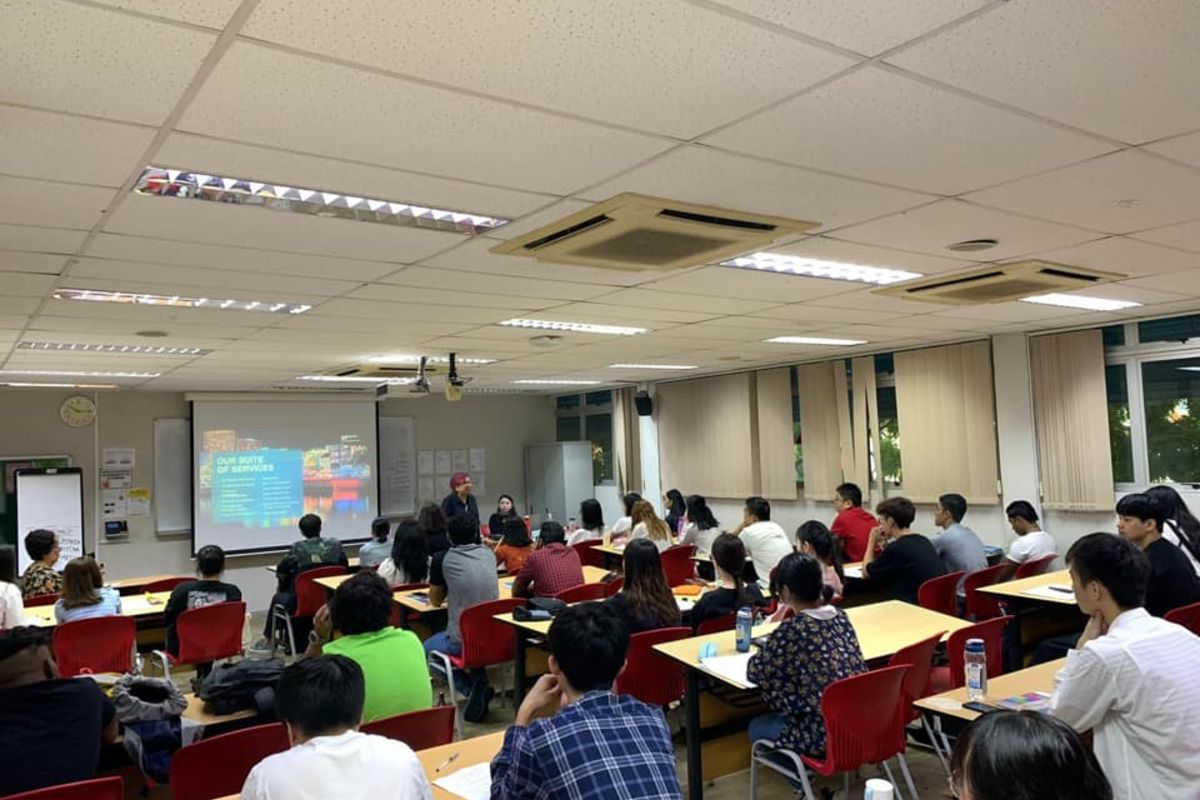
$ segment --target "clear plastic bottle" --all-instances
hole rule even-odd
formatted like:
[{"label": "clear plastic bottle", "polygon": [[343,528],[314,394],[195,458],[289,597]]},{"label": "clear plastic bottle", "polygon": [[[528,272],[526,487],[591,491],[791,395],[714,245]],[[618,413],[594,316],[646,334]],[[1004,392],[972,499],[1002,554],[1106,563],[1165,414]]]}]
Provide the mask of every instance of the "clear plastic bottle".
[{"label": "clear plastic bottle", "polygon": [[987,663],[984,643],[982,639],[969,639],[966,643],[964,653],[965,685],[967,692],[968,701],[981,701],[987,694]]}]

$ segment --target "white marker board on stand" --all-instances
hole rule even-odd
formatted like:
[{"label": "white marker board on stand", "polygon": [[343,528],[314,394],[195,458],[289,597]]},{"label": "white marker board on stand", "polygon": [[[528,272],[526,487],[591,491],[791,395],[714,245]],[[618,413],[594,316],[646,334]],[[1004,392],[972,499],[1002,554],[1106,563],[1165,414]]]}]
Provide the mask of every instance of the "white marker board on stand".
[{"label": "white marker board on stand", "polygon": [[379,482],[380,512],[382,516],[402,516],[415,514],[416,475],[415,420],[411,416],[379,416],[378,421]]},{"label": "white marker board on stand", "polygon": [[67,562],[84,554],[84,503],[82,470],[77,468],[17,470],[15,477],[18,548],[18,570],[22,575],[31,562],[24,546],[25,538],[31,530],[46,529],[57,533],[61,548],[61,556],[55,567],[61,571]]}]

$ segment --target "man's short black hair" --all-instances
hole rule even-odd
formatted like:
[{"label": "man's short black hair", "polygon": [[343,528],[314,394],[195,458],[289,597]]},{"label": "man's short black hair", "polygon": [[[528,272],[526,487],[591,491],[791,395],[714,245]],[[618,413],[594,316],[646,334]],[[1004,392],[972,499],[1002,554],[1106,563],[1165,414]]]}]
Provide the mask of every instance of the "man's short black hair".
[{"label": "man's short black hair", "polygon": [[1121,516],[1137,518],[1143,522],[1150,520],[1155,521],[1158,530],[1162,532],[1167,514],[1163,506],[1157,499],[1150,495],[1142,493],[1125,495],[1116,505],[1116,513]]},{"label": "man's short black hair", "polygon": [[217,575],[223,572],[225,564],[225,554],[222,548],[216,545],[206,545],[196,552],[197,570],[201,576],[210,576]]},{"label": "man's short black hair", "polygon": [[373,536],[381,542],[386,540],[390,533],[391,527],[390,522],[387,518],[381,517],[375,519],[371,525],[371,531]]},{"label": "man's short black hair", "polygon": [[28,649],[42,647],[51,648],[51,640],[47,630],[33,626],[18,626],[7,630],[0,630],[0,663]]},{"label": "man's short black hair", "polygon": [[848,482],[840,485],[835,489],[835,493],[844,500],[848,502],[854,507],[861,507],[862,503],[862,492],[859,486],[853,483]]},{"label": "man's short black hair", "polygon": [[939,496],[938,501],[939,506],[950,515],[955,522],[961,522],[967,511],[968,505],[966,500],[962,495],[955,493],[949,493]]},{"label": "man's short black hair", "polygon": [[1148,558],[1138,546],[1122,537],[1107,532],[1097,532],[1082,537],[1069,548],[1065,558],[1069,568],[1077,575],[1081,584],[1096,581],[1105,587],[1119,607],[1125,610],[1144,606],[1150,568]]},{"label": "man's short black hair", "polygon": [[745,509],[759,521],[769,521],[771,518],[771,510],[769,502],[764,498],[757,496],[746,498],[744,505]]},{"label": "man's short black hair", "polygon": [[447,533],[452,545],[468,545],[476,542],[480,534],[480,525],[474,516],[470,514],[460,514],[450,518],[447,523]]},{"label": "man's short black hair", "polygon": [[374,571],[364,570],[355,574],[338,586],[330,604],[330,611],[334,628],[343,634],[349,635],[379,631],[386,627],[390,621],[392,602],[392,594],[387,582]]},{"label": "man's short black hair", "polygon": [[1038,515],[1032,504],[1027,501],[1021,500],[1011,502],[1006,508],[1005,511],[1006,516],[1010,518],[1017,517],[1036,524],[1039,520]]},{"label": "man's short black hair", "polygon": [[319,537],[322,532],[322,520],[317,514],[306,514],[300,518],[298,525],[302,535],[306,538],[312,538]]},{"label": "man's short black hair", "polygon": [[541,524],[539,532],[539,540],[544,543],[548,544],[559,543],[565,543],[566,539],[566,535],[565,530],[561,523],[553,520],[548,520]]},{"label": "man's short black hair", "polygon": [[53,550],[56,538],[55,532],[43,529],[35,529],[27,534],[24,543],[26,551],[32,560],[36,562],[44,559]]},{"label": "man's short black hair", "polygon": [[336,733],[356,727],[361,723],[365,696],[365,684],[362,670],[355,661],[340,655],[325,655],[296,661],[282,672],[277,685],[275,703],[279,718],[294,727],[307,737]]},{"label": "man's short black hair", "polygon": [[610,689],[624,665],[628,652],[630,633],[627,622],[600,603],[583,603],[568,607],[556,616],[549,629],[548,640],[550,650],[570,687],[579,692]]},{"label": "man's short black hair", "polygon": [[881,501],[876,507],[876,515],[889,517],[900,529],[906,529],[910,527],[916,515],[915,505],[908,499],[904,497],[893,497]]}]

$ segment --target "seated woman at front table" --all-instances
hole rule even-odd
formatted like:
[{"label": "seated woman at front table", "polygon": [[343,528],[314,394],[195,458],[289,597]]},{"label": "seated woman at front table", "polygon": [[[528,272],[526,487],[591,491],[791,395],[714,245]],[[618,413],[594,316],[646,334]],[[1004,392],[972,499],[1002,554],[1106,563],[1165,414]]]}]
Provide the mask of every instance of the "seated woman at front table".
[{"label": "seated woman at front table", "polygon": [[681,616],[678,605],[667,583],[657,548],[647,539],[635,539],[628,544],[623,553],[624,582],[620,592],[604,602],[605,606],[627,622],[631,634],[666,627],[672,627],[681,625]]},{"label": "seated woman at front table", "polygon": [[756,583],[746,584],[742,578],[746,555],[744,545],[738,537],[727,533],[722,533],[712,542],[711,555],[719,587],[704,594],[696,603],[691,612],[690,619],[694,631],[703,622],[709,619],[725,616],[744,606],[761,605],[765,601]]},{"label": "seated woman at front table", "polygon": [[824,583],[821,564],[809,555],[793,552],[779,563],[777,575],[781,601],[794,612],[794,616],[783,622],[767,639],[761,650],[750,658],[747,671],[748,678],[759,686],[764,700],[773,713],[754,718],[749,725],[750,741],[766,740],[799,754],[820,757],[825,752],[826,732],[821,711],[821,696],[827,684],[867,671],[860,646],[850,621],[840,609],[826,604],[823,598]]},{"label": "seated woman at front table", "polygon": [[43,529],[35,529],[27,534],[24,544],[27,553],[32,560],[21,579],[20,584],[24,600],[47,594],[60,594],[62,586],[62,577],[54,568],[60,556],[60,544],[57,536],[54,532]]},{"label": "seated woman at front table", "polygon": [[84,556],[70,561],[64,570],[62,593],[54,608],[56,620],[59,624],[89,618],[117,615],[121,614],[121,601],[117,589],[103,586],[103,576],[94,558]]},{"label": "seated woman at front table", "polygon": [[646,539],[653,543],[660,553],[674,544],[674,537],[668,525],[661,519],[656,514],[652,504],[643,500],[635,503],[632,510],[632,518],[633,526],[630,536],[630,540]]},{"label": "seated woman at front table", "polygon": [[844,587],[844,577],[840,560],[839,547],[833,535],[823,523],[813,520],[803,523],[797,530],[796,535],[797,551],[813,556],[822,564],[824,585],[829,589],[827,602],[841,602]]},{"label": "seated woman at front table", "polygon": [[391,586],[426,582],[429,570],[429,555],[424,537],[418,526],[417,522],[411,519],[405,519],[398,524],[394,533],[391,554],[379,567],[377,573]]},{"label": "seated woman at front table", "polygon": [[510,495],[502,494],[498,498],[496,511],[490,517],[488,521],[488,534],[494,539],[498,539],[503,535],[505,521],[511,518],[521,519],[516,510],[514,500]]},{"label": "seated woman at front table", "polygon": [[488,545],[493,547],[498,565],[503,565],[504,571],[513,574],[518,572],[534,551],[533,543],[523,519],[519,517],[511,517],[505,520],[502,531],[502,537],[498,542],[486,541]]},{"label": "seated woman at front table", "polygon": [[580,505],[580,517],[581,523],[579,527],[569,533],[567,545],[571,546],[585,541],[602,540],[605,526],[602,508],[597,500],[589,498],[582,501]]}]

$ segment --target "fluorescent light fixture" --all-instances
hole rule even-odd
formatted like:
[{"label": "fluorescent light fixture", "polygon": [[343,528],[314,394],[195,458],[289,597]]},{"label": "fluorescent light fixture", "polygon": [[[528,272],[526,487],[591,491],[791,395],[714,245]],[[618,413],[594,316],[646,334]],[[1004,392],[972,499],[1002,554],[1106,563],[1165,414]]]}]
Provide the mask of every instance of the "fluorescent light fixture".
[{"label": "fluorescent light fixture", "polygon": [[184,297],[179,295],[170,296],[142,293],[84,289],[61,288],[53,290],[52,297],[56,299],[173,307],[297,314],[303,313],[311,309],[313,305],[278,302]]},{"label": "fluorescent light fixture", "polygon": [[58,388],[81,389],[114,389],[118,388],[115,384],[84,384],[49,382],[44,383],[32,382],[0,382],[0,386],[15,388]]},{"label": "fluorescent light fixture", "polygon": [[391,385],[406,385],[414,382],[415,378],[376,377],[360,376],[314,375],[296,376],[296,380],[316,382],[345,383],[368,383],[374,385],[386,384]]},{"label": "fluorescent light fixture", "polygon": [[209,355],[213,350],[202,348],[142,345],[69,343],[24,341],[17,344],[17,349],[52,352],[84,352],[129,355],[197,356]]},{"label": "fluorescent light fixture", "polygon": [[43,370],[0,369],[0,376],[12,375],[17,376],[85,377],[120,378],[133,378],[146,379],[159,377],[162,373],[156,372],[110,371]]},{"label": "fluorescent light fixture", "polygon": [[1048,294],[1022,298],[1021,302],[1032,303],[1093,311],[1115,311],[1143,305],[1137,302],[1059,293],[1050,293]]},{"label": "fluorescent light fixture", "polygon": [[[406,364],[410,363],[418,364],[423,356],[415,355],[382,355],[366,358],[367,363],[386,364]],[[465,364],[484,365],[496,363],[496,359],[466,357],[456,356],[456,362],[461,365]],[[449,364],[449,356],[427,356],[427,363],[434,364]]]},{"label": "fluorescent light fixture", "polygon": [[599,334],[616,335],[634,335],[648,332],[645,328],[573,322],[527,319],[510,319],[497,323],[503,326]]},{"label": "fluorescent light fixture", "polygon": [[552,379],[524,379],[511,381],[513,384],[524,385],[578,385],[582,386],[595,385],[600,385],[602,381],[592,380]]},{"label": "fluorescent light fixture", "polygon": [[839,346],[849,346],[866,344],[867,340],[842,339],[836,338],[798,336],[780,336],[765,340],[768,343],[802,345]]},{"label": "fluorescent light fixture", "polygon": [[758,252],[722,262],[722,266],[774,272],[871,284],[886,285],[921,277],[921,273],[790,255],[765,252]]},{"label": "fluorescent light fixture", "polygon": [[690,370],[698,368],[694,365],[647,364],[623,363],[618,363],[614,364],[610,364],[608,368],[620,369],[643,370]]},{"label": "fluorescent light fixture", "polygon": [[197,200],[236,205],[253,206],[302,214],[444,231],[472,235],[506,224],[509,219],[481,214],[447,210],[318,190],[204,174],[147,165],[133,190],[137,194]]}]

